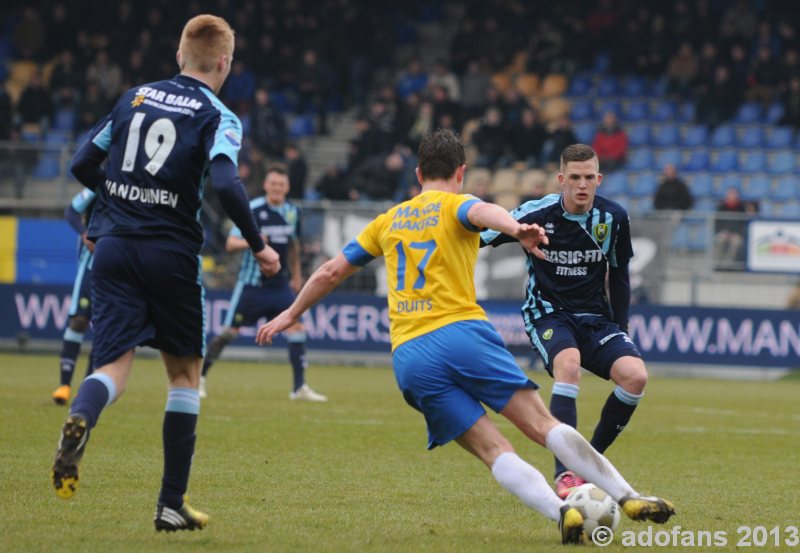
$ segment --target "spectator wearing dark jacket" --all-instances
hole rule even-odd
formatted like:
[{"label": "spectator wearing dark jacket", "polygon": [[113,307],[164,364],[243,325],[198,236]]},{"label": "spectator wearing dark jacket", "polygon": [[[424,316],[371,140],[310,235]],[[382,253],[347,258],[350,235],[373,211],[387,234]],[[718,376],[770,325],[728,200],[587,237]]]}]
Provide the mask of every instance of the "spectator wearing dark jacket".
[{"label": "spectator wearing dark jacket", "polygon": [[678,176],[677,171],[674,165],[668,164],[664,168],[662,177],[655,194],[653,207],[657,210],[688,210],[692,208],[694,204],[694,199],[686,183],[682,178]]},{"label": "spectator wearing dark jacket", "polygon": [[511,129],[510,143],[513,156],[516,161],[525,161],[529,167],[538,165],[542,147],[547,136],[546,130],[543,125],[539,122],[536,112],[531,109],[526,109],[522,111],[520,123]]},{"label": "spectator wearing dark jacket", "polygon": [[[277,158],[282,154],[287,138],[286,122],[281,112],[271,103],[269,93],[266,88],[258,88],[255,93],[255,103],[251,113],[251,125],[250,136],[255,146],[269,157]],[[291,187],[294,189],[294,182]]]},{"label": "spectator wearing dark jacket", "polygon": [[387,155],[378,155],[368,158],[355,169],[349,180],[349,197],[353,200],[392,200],[397,195],[399,179],[405,162],[399,153],[391,153]]}]

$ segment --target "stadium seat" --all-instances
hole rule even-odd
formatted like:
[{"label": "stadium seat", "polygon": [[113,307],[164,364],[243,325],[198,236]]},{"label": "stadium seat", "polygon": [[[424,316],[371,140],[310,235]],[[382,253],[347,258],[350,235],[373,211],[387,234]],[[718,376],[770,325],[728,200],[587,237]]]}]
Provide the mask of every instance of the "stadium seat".
[{"label": "stadium seat", "polygon": [[679,142],[679,131],[677,125],[669,123],[670,124],[658,125],[652,126],[652,133],[651,142],[654,146],[661,147],[670,147],[677,146]]},{"label": "stadium seat", "polygon": [[58,177],[61,172],[60,156],[52,153],[47,153],[42,155],[36,165],[31,172],[31,177],[42,179],[52,179]]},{"label": "stadium seat", "polygon": [[690,172],[704,171],[708,169],[709,163],[709,154],[705,149],[695,148],[690,151],[685,161],[681,166],[682,170]]},{"label": "stadium seat", "polygon": [[491,183],[492,173],[490,169],[479,167],[474,167],[465,172],[465,181],[463,187],[463,192],[466,193],[471,194],[475,193],[476,187],[476,182],[481,181],[481,180],[487,183]]},{"label": "stadium seat", "polygon": [[77,119],[77,114],[75,110],[67,108],[62,108],[56,111],[53,121],[53,128],[57,130],[67,131],[71,131],[74,129]]},{"label": "stadium seat", "polygon": [[649,170],[653,167],[653,154],[651,148],[635,148],[630,151],[627,161],[627,169],[636,171]]},{"label": "stadium seat", "polygon": [[544,171],[540,169],[531,169],[524,171],[520,177],[519,187],[520,195],[538,197],[545,195],[547,183],[548,174]]},{"label": "stadium seat", "polygon": [[601,195],[614,199],[617,195],[626,193],[627,185],[627,174],[622,171],[615,171],[615,172],[605,175],[599,190]]},{"label": "stadium seat", "polygon": [[665,148],[656,152],[655,157],[655,167],[660,171],[664,169],[668,165],[672,165],[676,167],[680,167],[682,158],[680,150],[676,148]]},{"label": "stadium seat", "polygon": [[504,72],[494,73],[490,78],[490,81],[493,87],[499,92],[503,94],[512,88],[512,82],[511,78],[509,74]]},{"label": "stadium seat", "polygon": [[744,124],[755,123],[759,121],[761,114],[761,109],[759,104],[755,102],[744,102],[738,109],[733,119],[735,123]]},{"label": "stadium seat", "polygon": [[776,102],[769,106],[765,113],[764,120],[767,123],[771,125],[776,125],[783,117],[785,112],[783,104]]},{"label": "stadium seat", "polygon": [[622,112],[622,107],[621,102],[615,99],[603,99],[595,102],[594,111],[598,119],[602,118],[604,114],[610,111],[620,116]]},{"label": "stadium seat", "polygon": [[742,190],[742,180],[741,176],[737,173],[730,173],[723,176],[721,180],[719,181],[719,185],[716,192],[719,197],[722,197],[729,188],[734,188],[740,191]]},{"label": "stadium seat", "polygon": [[584,96],[588,94],[592,88],[592,82],[589,77],[582,75],[576,75],[571,79],[567,94],[570,96]]},{"label": "stadium seat", "polygon": [[596,130],[594,122],[590,121],[574,124],[573,130],[579,142],[586,144],[591,144],[594,138]]},{"label": "stadium seat", "polygon": [[289,127],[289,137],[295,139],[310,136],[314,134],[314,121],[311,116],[303,115],[292,117]]},{"label": "stadium seat", "polygon": [[800,182],[798,182],[798,177],[794,175],[786,175],[779,177],[774,177],[771,179],[771,183],[769,195],[772,200],[781,201],[797,199],[800,195]]},{"label": "stadium seat", "polygon": [[514,209],[520,205],[521,201],[520,195],[514,192],[505,193],[496,195],[493,202],[510,211]]},{"label": "stadium seat", "polygon": [[513,169],[497,169],[493,176],[490,189],[493,194],[498,195],[508,193],[518,193],[519,173]]},{"label": "stadium seat", "polygon": [[685,147],[690,147],[692,148],[706,145],[708,138],[708,131],[706,127],[702,125],[692,125],[685,128],[681,138],[681,145]]},{"label": "stadium seat", "polygon": [[629,146],[632,147],[648,146],[650,143],[650,128],[648,124],[641,123],[627,127],[626,130],[628,137]]},{"label": "stadium seat", "polygon": [[523,74],[518,76],[515,83],[515,87],[518,92],[526,98],[536,95],[540,84],[538,75],[534,74]]},{"label": "stadium seat", "polygon": [[675,103],[671,101],[663,100],[655,100],[651,106],[650,115],[650,119],[655,122],[665,122],[672,121],[676,118],[677,110]]},{"label": "stadium seat", "polygon": [[776,175],[792,173],[795,167],[795,155],[793,151],[787,151],[783,150],[772,155],[768,158],[767,171],[771,174]]},{"label": "stadium seat", "polygon": [[789,148],[791,147],[794,134],[794,130],[789,127],[773,127],[768,133],[766,137],[766,145],[768,148],[775,149]]},{"label": "stadium seat", "polygon": [[800,220],[800,201],[796,200],[789,200],[791,201],[773,203],[771,216],[773,217],[795,221]]},{"label": "stadium seat", "polygon": [[728,147],[732,146],[734,142],[735,136],[734,128],[730,125],[721,125],[714,130],[711,137],[711,146],[715,148]]},{"label": "stadium seat", "polygon": [[706,213],[710,213],[716,211],[717,207],[717,202],[714,198],[710,197],[703,197],[699,198],[696,198],[694,203],[693,210],[702,212]]},{"label": "stadium seat", "polygon": [[576,100],[572,102],[570,114],[572,120],[576,122],[586,120],[592,119],[593,115],[593,106],[592,102],[583,100]]},{"label": "stadium seat", "polygon": [[547,97],[562,96],[566,91],[568,87],[568,80],[566,76],[562,74],[548,74],[543,80],[539,94],[543,97]]},{"label": "stadium seat", "polygon": [[620,84],[616,77],[612,76],[606,76],[601,78],[597,85],[597,96],[602,98],[605,97],[612,97],[617,95],[620,88]]},{"label": "stadium seat", "polygon": [[649,84],[649,86],[647,91],[647,95],[654,98],[663,98],[666,94],[667,81],[665,78],[652,80]]},{"label": "stadium seat", "polygon": [[717,172],[725,172],[737,170],[738,162],[736,151],[725,150],[718,153],[716,156],[712,156],[710,167],[710,170]]},{"label": "stadium seat", "polygon": [[71,133],[67,131],[51,130],[45,134],[44,139],[44,144],[50,146],[65,146],[69,144],[71,140]]},{"label": "stadium seat", "polygon": [[658,181],[656,175],[648,171],[643,172],[629,172],[627,179],[627,187],[628,195],[633,199],[653,196],[658,185]]},{"label": "stadium seat", "polygon": [[760,148],[764,140],[764,135],[760,126],[756,125],[747,125],[740,129],[735,140],[735,144],[737,147],[750,149],[755,148]]},{"label": "stadium seat", "polygon": [[676,120],[681,123],[693,123],[696,119],[696,107],[694,103],[690,102],[684,102],[679,105],[677,111],[676,116]]},{"label": "stadium seat", "polygon": [[624,121],[633,122],[639,122],[646,121],[648,117],[648,107],[647,102],[640,100],[633,100],[624,103],[622,107],[621,119]]},{"label": "stadium seat", "polygon": [[691,252],[702,252],[706,250],[708,246],[708,229],[705,220],[692,220],[682,221],[681,226],[687,227],[687,249]]},{"label": "stadium seat", "polygon": [[765,171],[767,160],[767,156],[762,150],[754,150],[746,153],[743,158],[739,163],[739,169],[744,172],[749,173],[759,173]]},{"label": "stadium seat", "polygon": [[742,199],[748,201],[762,201],[768,199],[770,193],[771,183],[769,177],[764,174],[758,174],[743,180],[741,192]]},{"label": "stadium seat", "polygon": [[710,197],[713,193],[713,180],[711,174],[706,172],[702,172],[694,175],[688,180],[689,189],[695,198]]},{"label": "stadium seat", "polygon": [[623,80],[622,85],[621,94],[626,97],[635,97],[642,96],[646,93],[647,85],[646,80],[641,77],[630,75]]}]

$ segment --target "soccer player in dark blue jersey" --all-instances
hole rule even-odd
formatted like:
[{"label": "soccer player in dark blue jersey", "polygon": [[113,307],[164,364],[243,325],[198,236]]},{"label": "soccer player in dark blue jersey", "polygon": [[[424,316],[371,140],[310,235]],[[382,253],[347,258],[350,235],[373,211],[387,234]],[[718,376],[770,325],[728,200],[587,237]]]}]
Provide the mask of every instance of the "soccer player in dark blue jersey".
[{"label": "soccer player in dark blue jersey", "polygon": [[[286,200],[290,187],[287,167],[282,164],[272,164],[267,169],[263,184],[265,195],[251,201],[250,205],[261,232],[273,249],[279,253],[282,268],[280,272],[270,277],[262,275],[239,229],[234,227],[227,238],[226,249],[231,252],[244,251],[239,274],[231,299],[223,330],[211,342],[204,360],[200,385],[200,398],[207,397],[206,380],[209,370],[226,346],[238,336],[240,327],[253,324],[263,317],[271,319],[291,305],[302,285],[299,236],[301,225],[301,213],[297,207]],[[327,397],[314,391],[305,383],[306,353],[306,335],[304,325],[299,322],[286,331],[290,363],[292,367],[294,384],[289,396],[293,400],[325,402]]]},{"label": "soccer player in dark blue jersey", "polygon": [[[64,333],[60,358],[60,385],[52,394],[53,401],[59,405],[66,405],[69,401],[71,393],[71,384],[75,367],[91,316],[91,271],[94,243],[88,240],[86,225],[83,221],[88,221],[96,195],[90,190],[84,189],[73,198],[65,210],[65,218],[80,237],[78,269],[72,293],[67,326]],[[91,357],[87,367],[87,376],[92,373]]]},{"label": "soccer player in dark blue jersey", "polygon": [[[528,335],[555,381],[552,392],[550,410],[560,421],[577,427],[576,399],[579,389],[581,367],[616,384],[602,411],[590,444],[603,454],[626,426],[643,395],[647,379],[647,372],[640,353],[627,334],[630,296],[628,263],[633,255],[628,214],[620,204],[595,194],[602,178],[596,153],[588,145],[577,144],[567,147],[562,153],[559,180],[563,192],[527,202],[511,212],[520,223],[537,224],[544,227],[549,240],[543,260],[526,253],[529,277],[526,300],[522,312]],[[561,498],[585,481],[556,459],[556,491]],[[514,239],[493,231],[484,231],[481,242],[495,246]]]},{"label": "soccer player in dark blue jersey", "polygon": [[173,78],[138,86],[124,93],[106,118],[100,121],[73,158],[71,169],[77,178],[97,195],[87,238],[95,243],[92,294],[95,372],[83,382],[65,420],[52,469],[52,479],[57,495],[68,500],[78,489],[78,466],[90,433],[102,410],[121,395],[130,374],[135,346],[148,345],[159,349],[167,371],[169,388],[163,425],[164,471],[154,520],[156,529],[170,531],[203,528],[209,516],[191,508],[183,499],[188,485],[200,402],[198,391],[201,363],[205,353],[204,300],[199,252],[204,239],[199,218],[204,185],[210,177],[222,205],[240,229],[262,271],[272,275],[280,269],[278,254],[263,243],[236,169],[241,140],[241,122],[216,96],[230,71],[234,47],[233,31],[223,18],[202,14],[189,20],[183,30],[177,55],[180,74]]}]

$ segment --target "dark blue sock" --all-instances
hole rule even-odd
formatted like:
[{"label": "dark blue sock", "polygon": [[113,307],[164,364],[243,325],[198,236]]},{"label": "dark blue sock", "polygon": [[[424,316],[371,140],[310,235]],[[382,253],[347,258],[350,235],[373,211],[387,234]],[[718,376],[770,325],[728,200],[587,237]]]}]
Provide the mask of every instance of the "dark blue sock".
[{"label": "dark blue sock", "polygon": [[[550,413],[560,421],[574,428],[577,428],[577,418],[576,399],[579,391],[579,387],[571,384],[556,382],[553,387],[550,405]],[[557,476],[567,470],[567,469],[559,459],[555,457],[555,476]]]},{"label": "dark blue sock", "polygon": [[90,351],[87,362],[86,372],[85,377],[87,377],[94,373],[93,358],[93,351]]},{"label": "dark blue sock", "polygon": [[83,338],[83,333],[78,333],[70,329],[66,329],[60,357],[60,381],[61,385],[71,385],[72,380],[77,359],[79,355]]},{"label": "dark blue sock", "polygon": [[302,333],[302,339],[296,338],[299,341],[293,341],[293,335],[288,336],[288,341],[289,358],[293,371],[293,391],[297,391],[305,382],[305,369],[306,365],[305,354],[305,333]]},{"label": "dark blue sock", "polygon": [[643,394],[632,394],[617,386],[607,400],[602,410],[600,419],[596,427],[590,444],[599,452],[603,453],[614,441],[628,423]]},{"label": "dark blue sock", "polygon": [[169,391],[162,431],[164,454],[164,469],[159,502],[164,504],[171,508],[177,509],[183,505],[183,497],[186,493],[196,438],[195,432],[200,406],[198,389],[190,388],[173,388]]},{"label": "dark blue sock", "polygon": [[101,412],[116,397],[116,388],[112,380],[108,375],[100,373],[95,373],[84,380],[80,387],[76,396],[71,405],[70,414],[80,414],[86,419],[90,430],[96,425]]}]

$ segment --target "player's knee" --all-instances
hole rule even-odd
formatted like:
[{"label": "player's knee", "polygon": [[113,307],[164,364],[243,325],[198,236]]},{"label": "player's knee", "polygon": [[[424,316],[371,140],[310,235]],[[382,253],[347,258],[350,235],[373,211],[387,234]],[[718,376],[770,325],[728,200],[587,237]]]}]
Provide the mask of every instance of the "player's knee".
[{"label": "player's knee", "polygon": [[83,316],[77,315],[71,318],[69,322],[69,328],[74,331],[81,333],[85,333],[89,326],[89,322],[87,318]]},{"label": "player's knee", "polygon": [[625,372],[618,384],[626,391],[633,394],[642,394],[645,388],[648,380],[647,371],[643,364],[639,364],[632,370]]},{"label": "player's knee", "polygon": [[581,368],[578,360],[569,358],[555,364],[553,371],[553,375],[556,381],[575,385],[579,384],[581,375],[580,372]]}]

